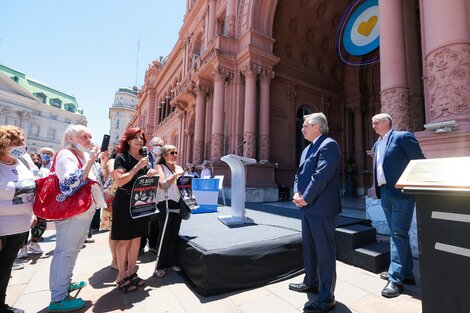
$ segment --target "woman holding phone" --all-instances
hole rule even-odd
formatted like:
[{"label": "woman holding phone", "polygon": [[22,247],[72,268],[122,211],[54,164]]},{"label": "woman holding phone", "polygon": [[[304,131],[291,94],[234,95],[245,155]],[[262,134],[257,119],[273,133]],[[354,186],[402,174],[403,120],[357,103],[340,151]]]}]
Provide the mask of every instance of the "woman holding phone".
[{"label": "woman holding phone", "polygon": [[[88,284],[84,281],[78,282],[72,282],[73,270],[79,253],[85,240],[90,223],[97,208],[106,206],[101,187],[97,184],[93,184],[91,188],[93,200],[88,210],[84,212],[65,219],[55,221],[56,237],[56,246],[51,263],[49,283],[51,294],[51,301],[48,308],[48,312],[61,312],[77,310],[85,306],[85,302],[80,298],[69,297],[70,292],[84,287]],[[55,172],[59,180],[59,185],[62,192],[67,195],[76,192],[86,184],[89,179],[101,184],[99,172],[95,165],[95,161],[100,157],[102,164],[106,164],[110,155],[106,152],[100,153],[98,145],[93,147],[91,131],[84,125],[69,125],[65,131],[62,142],[63,149],[58,151],[54,162]],[[107,179],[107,171],[103,171],[104,179]]]}]

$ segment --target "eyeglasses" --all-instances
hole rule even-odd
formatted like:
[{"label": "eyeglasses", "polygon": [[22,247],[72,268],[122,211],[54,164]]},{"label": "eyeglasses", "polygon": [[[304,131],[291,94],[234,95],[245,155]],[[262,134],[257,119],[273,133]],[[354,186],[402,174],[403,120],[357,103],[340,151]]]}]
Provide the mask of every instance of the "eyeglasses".
[{"label": "eyeglasses", "polygon": [[167,153],[172,155],[173,155],[173,156],[178,154],[178,152],[176,151],[171,151]]}]

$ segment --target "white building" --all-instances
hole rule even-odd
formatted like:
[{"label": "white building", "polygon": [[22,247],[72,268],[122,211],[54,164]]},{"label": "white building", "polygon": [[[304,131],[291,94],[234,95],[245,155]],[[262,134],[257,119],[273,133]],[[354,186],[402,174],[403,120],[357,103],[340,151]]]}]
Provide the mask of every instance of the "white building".
[{"label": "white building", "polygon": [[118,90],[115,94],[114,102],[112,106],[109,110],[110,128],[110,148],[114,147],[119,141],[119,138],[124,134],[127,125],[132,118],[135,112],[135,107],[138,101],[138,95],[139,91],[136,87],[132,88],[124,87]]},{"label": "white building", "polygon": [[72,96],[57,90],[41,82],[26,76],[24,73],[6,66],[0,64],[0,124],[5,125],[14,125],[22,128],[24,132],[29,152],[36,152],[42,147],[50,147],[57,151],[61,146],[62,135],[69,124],[79,124],[86,125],[87,121],[82,109],[78,105],[76,99]]}]

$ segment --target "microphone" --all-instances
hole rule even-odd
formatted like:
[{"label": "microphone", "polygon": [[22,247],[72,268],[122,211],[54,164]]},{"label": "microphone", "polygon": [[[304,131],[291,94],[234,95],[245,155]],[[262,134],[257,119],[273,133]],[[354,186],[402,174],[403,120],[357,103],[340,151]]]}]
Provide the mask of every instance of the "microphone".
[{"label": "microphone", "polygon": [[[143,146],[142,149],[142,153],[143,157],[148,157],[148,148],[145,146]],[[150,167],[147,163],[146,169],[149,169]]]},{"label": "microphone", "polygon": [[233,154],[237,154],[235,153],[238,152],[238,149],[243,146],[246,142],[246,140],[243,140],[236,148],[233,153]]},{"label": "microphone", "polygon": [[143,157],[147,157],[148,155],[148,148],[145,146],[143,146],[142,149],[142,153]]}]

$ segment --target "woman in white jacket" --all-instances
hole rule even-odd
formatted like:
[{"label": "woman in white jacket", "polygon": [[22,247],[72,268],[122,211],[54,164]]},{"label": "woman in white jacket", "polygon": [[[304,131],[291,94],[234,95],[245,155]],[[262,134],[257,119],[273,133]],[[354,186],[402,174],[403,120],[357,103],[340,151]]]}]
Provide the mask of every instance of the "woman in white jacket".
[{"label": "woman in white jacket", "polygon": [[[88,229],[96,209],[106,206],[103,193],[100,185],[94,184],[92,188],[93,201],[89,209],[83,213],[61,220],[55,221],[56,235],[56,246],[51,264],[49,284],[51,293],[51,301],[48,308],[48,312],[60,312],[76,310],[82,308],[86,303],[80,298],[73,298],[68,295],[71,291],[82,288],[88,284],[84,282],[72,282],[73,271],[78,254],[85,241]],[[57,152],[54,166],[56,175],[59,179],[60,190],[65,194],[71,194],[79,190],[89,179],[101,183],[100,174],[95,162],[100,155],[99,146],[92,146],[92,136],[90,130],[82,125],[70,125],[65,131],[62,143],[63,149]],[[101,153],[101,164],[106,165],[109,158],[108,151]],[[103,178],[107,180],[107,170],[105,165],[102,169]]]},{"label": "woman in white jacket", "polygon": [[2,125],[0,128],[0,312],[22,313],[24,311],[20,309],[11,307],[5,304],[6,291],[10,277],[12,266],[20,248],[24,244],[33,221],[33,206],[34,192],[36,187],[34,176],[26,162],[22,157],[27,152],[22,129],[15,126],[7,125]]}]

